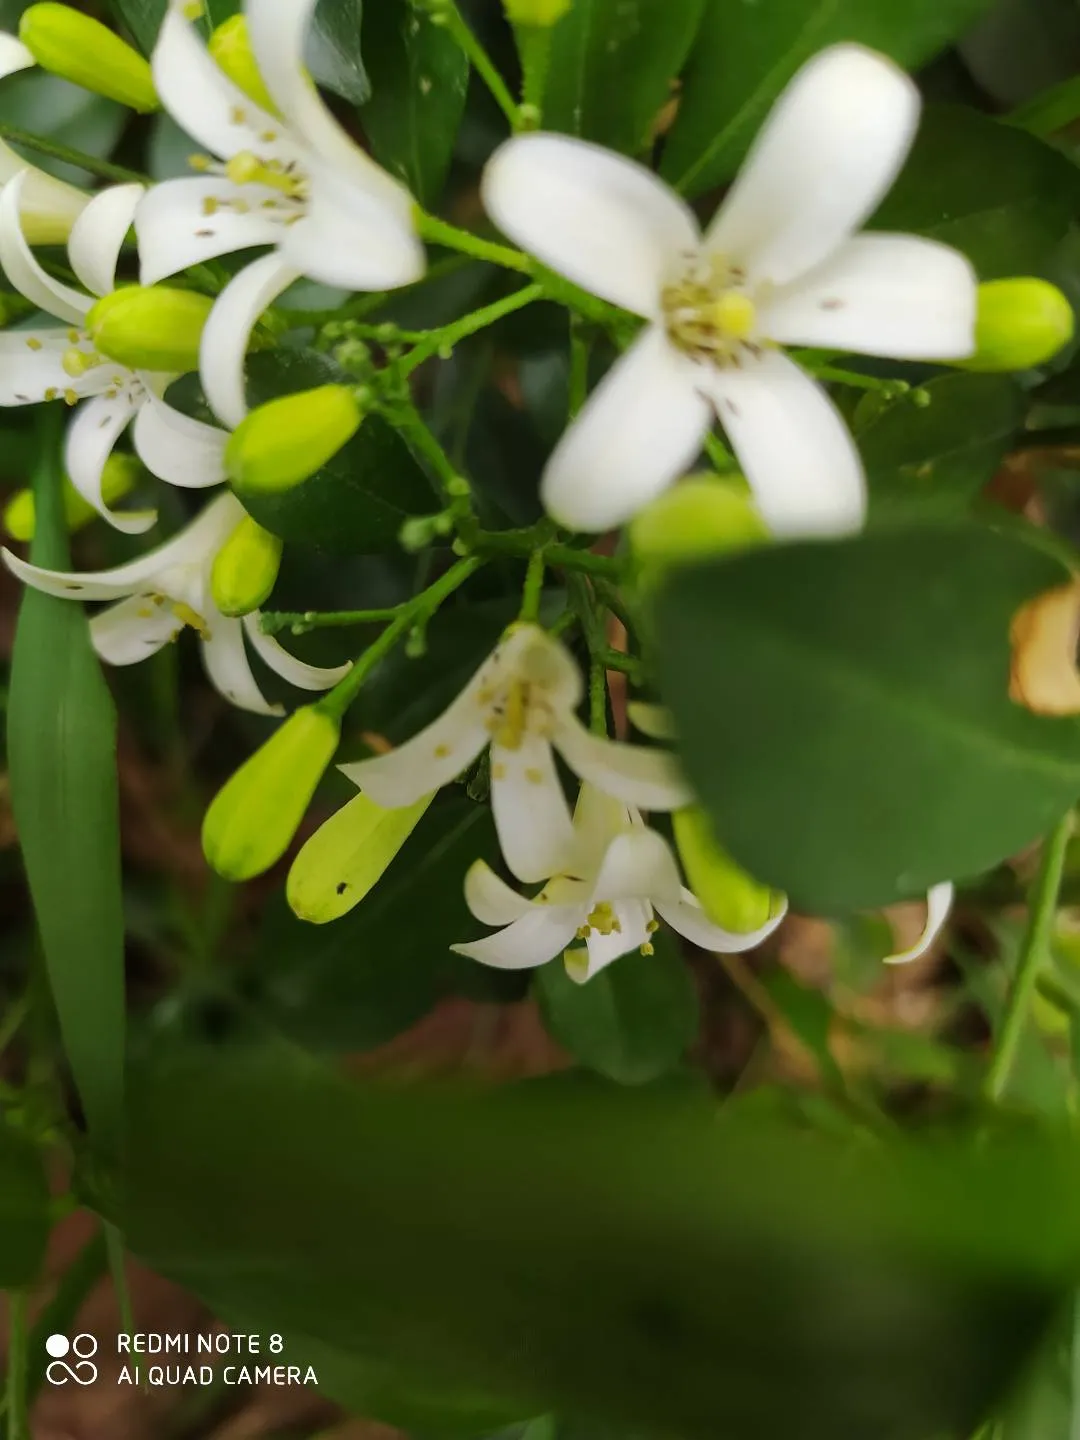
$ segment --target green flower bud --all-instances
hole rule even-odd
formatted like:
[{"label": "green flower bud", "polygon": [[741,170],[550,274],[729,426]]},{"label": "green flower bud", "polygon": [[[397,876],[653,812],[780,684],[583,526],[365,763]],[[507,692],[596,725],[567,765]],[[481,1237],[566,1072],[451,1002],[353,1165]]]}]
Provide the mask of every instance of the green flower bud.
[{"label": "green flower bud", "polygon": [[298,828],[317,785],[335,753],[340,735],[340,721],[312,705],[296,710],[223,786],[211,803],[202,822],[203,853],[214,870],[230,881],[244,881],[265,872],[283,855]]},{"label": "green flower bud", "polygon": [[[145,470],[135,456],[114,452],[105,462],[102,478],[102,494],[106,505],[111,507],[130,493],[145,475]],[[28,488],[19,490],[10,500],[3,511],[3,526],[12,539],[28,544],[34,537],[36,516],[33,492]],[[83,528],[97,517],[97,513],[65,477],[63,483],[63,501],[67,529],[73,533]]]},{"label": "green flower bud", "polygon": [[367,895],[388,867],[434,798],[434,791],[406,807],[386,810],[361,792],[323,824],[304,845],[290,869],[286,887],[287,901],[299,918],[320,925],[347,913]]},{"label": "green flower bud", "polygon": [[214,558],[211,574],[211,594],[217,608],[226,616],[243,616],[259,608],[269,596],[277,579],[283,546],[282,539],[263,528],[251,516],[245,516],[227,539]]},{"label": "green flower bud", "polygon": [[127,366],[155,371],[186,373],[198,369],[200,338],[213,304],[212,298],[193,291],[160,286],[132,286],[123,287],[99,299],[87,314],[86,326],[97,349],[104,355]]},{"label": "green flower bud", "polygon": [[641,579],[648,585],[674,566],[687,564],[709,556],[764,543],[768,538],[767,528],[742,484],[714,476],[693,475],[670,489],[633,517],[628,530],[631,549],[641,568]]},{"label": "green flower bud", "polygon": [[776,893],[747,874],[717,843],[706,813],[699,806],[690,806],[675,812],[672,818],[675,841],[691,888],[714,923],[738,934],[758,929],[779,911],[782,900]]},{"label": "green flower bud", "polygon": [[539,28],[548,28],[554,26],[570,10],[573,0],[504,0],[504,9],[507,17],[512,25]]},{"label": "green flower bud", "polygon": [[243,14],[236,14],[215,28],[208,41],[209,52],[218,66],[229,79],[264,111],[276,116],[279,112],[258,70],[251,44],[246,18]]},{"label": "green flower bud", "polygon": [[19,38],[42,68],[86,89],[144,113],[157,110],[160,106],[148,62],[116,34],[96,20],[69,6],[47,1],[31,5],[23,14],[19,26]]},{"label": "green flower bud", "polygon": [[980,372],[1018,371],[1043,365],[1071,340],[1074,330],[1074,314],[1068,299],[1057,287],[1041,279],[1026,277],[987,282],[979,286],[976,328],[976,349],[974,355],[958,363],[960,368]]},{"label": "green flower bud", "polygon": [[270,493],[287,490],[307,479],[331,459],[358,429],[364,415],[350,387],[331,384],[275,399],[249,413],[231,436],[225,451],[226,466],[240,496],[245,492]]}]

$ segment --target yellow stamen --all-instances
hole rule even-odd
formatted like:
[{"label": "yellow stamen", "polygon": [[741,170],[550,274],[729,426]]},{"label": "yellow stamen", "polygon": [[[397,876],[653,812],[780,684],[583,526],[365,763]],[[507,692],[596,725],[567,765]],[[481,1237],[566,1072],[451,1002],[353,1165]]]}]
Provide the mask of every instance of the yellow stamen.
[{"label": "yellow stamen", "polygon": [[290,175],[285,174],[279,165],[264,162],[251,151],[243,151],[232,157],[224,168],[229,180],[238,185],[258,183],[274,188],[291,197],[299,197],[302,192],[302,182]]},{"label": "yellow stamen", "polygon": [[211,637],[209,628],[204,618],[190,606],[183,602],[171,601],[170,606],[174,615],[186,625],[194,629],[203,640],[209,640]]},{"label": "yellow stamen", "polygon": [[586,935],[590,928],[605,936],[615,933],[621,933],[621,925],[614,913],[612,905],[608,902],[599,902],[590,913],[587,918]]},{"label": "yellow stamen", "polygon": [[99,357],[92,353],[88,353],[72,347],[66,350],[62,357],[62,366],[66,373],[73,378],[78,378],[99,363]]},{"label": "yellow stamen", "polygon": [[26,341],[27,346],[33,351],[40,351],[43,347],[43,343],[41,340],[34,337],[30,337]]}]

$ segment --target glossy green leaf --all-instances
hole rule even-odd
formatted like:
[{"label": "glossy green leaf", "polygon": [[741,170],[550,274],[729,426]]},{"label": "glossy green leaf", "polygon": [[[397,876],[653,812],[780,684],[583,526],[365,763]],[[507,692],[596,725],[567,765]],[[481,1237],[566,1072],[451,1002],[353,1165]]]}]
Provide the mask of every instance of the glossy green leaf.
[{"label": "glossy green leaf", "polygon": [[620,958],[582,985],[572,980],[558,957],[538,970],[533,986],[548,1030],[579,1062],[621,1084],[643,1084],[676,1067],[696,1036],[699,1022],[698,996],[691,972],[668,931],[655,934],[655,954],[644,956],[635,951]]},{"label": "glossy green leaf", "polygon": [[149,56],[168,7],[168,0],[109,0],[109,8],[115,17],[129,32],[136,45],[144,55]]},{"label": "glossy green leaf", "polygon": [[684,79],[679,111],[663,156],[662,173],[681,190],[694,195],[731,178],[775,99],[798,68],[818,50],[841,41],[857,41],[891,56],[906,68],[919,65],[961,33],[986,7],[987,0],[908,0],[902,5],[880,0],[772,0],[765,6],[741,0],[707,0],[703,22],[697,35]]},{"label": "glossy green leaf", "polygon": [[646,145],[652,124],[672,92],[672,84],[687,57],[703,13],[705,0],[575,0],[567,15],[552,29],[549,67],[542,105],[544,127],[577,135],[632,155],[638,155]]},{"label": "glossy green leaf", "polygon": [[51,1227],[50,1192],[41,1152],[31,1139],[0,1123],[0,1288],[11,1289],[30,1284],[38,1274]]},{"label": "glossy green leaf", "polygon": [[362,105],[371,95],[371,87],[362,52],[362,0],[317,0],[306,46],[306,62],[311,73],[318,83],[354,105]]},{"label": "glossy green leaf", "polygon": [[974,526],[873,531],[859,538],[765,548],[674,575],[660,600],[658,654],[665,700],[674,712],[688,774],[713,819],[719,839],[750,872],[790,894],[794,907],[822,913],[842,913],[921,893],[933,882],[975,874],[1006,858],[1046,831],[1080,792],[1080,719],[1039,717],[1009,699],[1010,619],[1027,598],[1067,581],[1065,566],[1021,539]]},{"label": "glossy green leaf", "polygon": [[268,910],[253,976],[258,1012],[283,1033],[321,1049],[362,1050],[383,1043],[415,1023],[443,996],[451,993],[518,994],[521,978],[487,970],[449,951],[452,942],[474,938],[479,932],[464,903],[463,886],[466,869],[479,856],[495,861],[497,846],[489,809],[458,793],[438,797],[376,885],[354,911],[318,927],[295,918],[282,903]]},{"label": "glossy green leaf", "polygon": [[[261,525],[286,539],[339,552],[362,553],[395,548],[401,525],[410,514],[430,513],[436,506],[434,492],[402,439],[380,416],[372,415],[366,418],[354,437],[321,469],[293,489],[265,495],[244,494],[244,506]],[[279,350],[251,356],[248,362],[248,399],[252,407],[283,395],[343,380],[343,376],[331,359],[313,351]]]},{"label": "glossy green leaf", "polygon": [[[114,1141],[122,1107],[125,1034],[124,991],[124,926],[122,910],[114,706],[91,643],[83,605],[26,589],[22,598],[13,654],[7,730],[12,805],[64,1047],[92,1134],[103,1147]],[[47,414],[43,420],[41,457],[34,487],[37,522],[31,557],[38,564],[69,569],[66,527],[63,520],[58,449],[60,415]]]},{"label": "glossy green leaf", "polygon": [[463,113],[469,76],[469,61],[446,27],[435,24],[427,11],[404,0],[372,0],[365,6],[362,41],[365,57],[375,81],[360,117],[377,159],[406,184],[421,204],[430,208],[438,203],[453,152],[458,127]]},{"label": "glossy green leaf", "polygon": [[420,1372],[427,1385],[500,1392],[524,1416],[556,1409],[674,1436],[872,1440],[971,1434],[1037,1341],[1080,1267],[1076,1159],[1046,1142],[967,1144],[955,1133],[938,1147],[884,1146],[853,1150],[760,1118],[743,1129],[694,1099],[610,1096],[601,1088],[519,1086],[501,1094],[467,1097],[446,1088],[351,1085],[275,1054],[224,1063],[207,1054],[133,1084],[123,1218],[131,1247],[148,1265],[192,1290],[218,1314],[242,1313],[256,1330],[290,1335]]},{"label": "glossy green leaf", "polygon": [[1024,409],[1021,389],[1007,376],[954,373],[941,376],[924,387],[931,402],[922,408],[905,398],[890,404],[862,426],[856,425],[856,436],[868,476],[871,518],[942,518],[962,513],[990,479],[1023,423]]},{"label": "glossy green leaf", "polygon": [[1040,271],[1080,210],[1080,169],[1063,153],[1019,129],[968,108],[942,105],[928,107],[908,162],[895,185],[874,216],[873,228],[916,232],[955,246],[969,257],[982,280]]}]

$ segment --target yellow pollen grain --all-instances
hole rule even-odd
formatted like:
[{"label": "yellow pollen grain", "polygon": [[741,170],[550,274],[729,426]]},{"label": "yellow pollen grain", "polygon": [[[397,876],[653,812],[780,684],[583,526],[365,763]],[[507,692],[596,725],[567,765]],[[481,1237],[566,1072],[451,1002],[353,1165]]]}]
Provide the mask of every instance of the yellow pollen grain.
[{"label": "yellow pollen grain", "polygon": [[211,157],[207,155],[199,153],[188,155],[188,163],[189,167],[197,171],[204,172],[209,171],[213,163]]},{"label": "yellow pollen grain", "polygon": [[34,337],[29,337],[26,342],[27,346],[33,351],[40,351],[43,347],[43,343],[41,340]]},{"label": "yellow pollen grain", "polygon": [[56,387],[48,387],[44,392],[44,399],[47,401],[51,401],[57,398],[58,390]]},{"label": "yellow pollen grain", "polygon": [[78,397],[75,391],[69,388],[70,389],[65,389],[63,397],[67,405],[74,406],[77,402]]},{"label": "yellow pollen grain", "polygon": [[70,344],[74,345],[78,344],[81,338],[80,332],[77,329],[71,328],[67,331],[67,338]]},{"label": "yellow pollen grain", "polygon": [[450,753],[450,747],[444,744],[441,744],[435,747],[434,754],[435,758],[443,759],[448,757]]},{"label": "yellow pollen grain", "polygon": [[205,196],[202,202],[202,213],[206,216],[212,216],[217,213],[219,207],[219,203],[218,199],[212,196]]},{"label": "yellow pollen grain", "polygon": [[543,782],[543,775],[542,771],[535,767],[530,767],[525,770],[525,774],[527,781],[533,784],[538,785]]},{"label": "yellow pollen grain", "polygon": [[659,922],[654,919],[647,922],[646,928],[647,932],[651,934],[656,932],[659,928]]},{"label": "yellow pollen grain", "polygon": [[491,768],[492,779],[501,780],[505,778],[506,774],[506,765],[499,763],[495,763]]},{"label": "yellow pollen grain", "polygon": [[650,943],[644,943],[639,948],[639,952],[641,955],[646,957],[654,955],[655,951],[654,946]]},{"label": "yellow pollen grain", "polygon": [[246,113],[243,108],[234,105],[230,110],[230,119],[235,124],[240,125],[246,123]]}]

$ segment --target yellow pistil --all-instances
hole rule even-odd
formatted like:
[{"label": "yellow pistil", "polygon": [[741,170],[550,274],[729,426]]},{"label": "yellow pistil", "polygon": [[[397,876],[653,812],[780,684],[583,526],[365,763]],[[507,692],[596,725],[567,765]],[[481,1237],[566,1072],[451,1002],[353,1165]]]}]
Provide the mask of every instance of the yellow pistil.
[{"label": "yellow pistil", "polygon": [[712,306],[711,317],[714,326],[721,335],[736,341],[747,340],[753,333],[756,320],[756,314],[754,304],[746,295],[733,290],[728,290],[719,296]]},{"label": "yellow pistil", "polygon": [[718,255],[697,264],[680,280],[663,288],[661,297],[668,334],[673,343],[694,358],[720,365],[740,365],[740,350],[744,347],[753,354],[757,318],[755,302],[745,290],[746,274]]},{"label": "yellow pistil", "polygon": [[611,902],[599,902],[587,917],[587,923],[584,928],[586,935],[593,930],[602,935],[607,936],[613,933],[621,933],[621,924],[615,914]]},{"label": "yellow pistil", "polygon": [[270,163],[263,161],[251,151],[243,151],[232,157],[225,166],[226,177],[235,184],[259,183],[278,190],[289,198],[301,198],[304,187],[299,179]]}]

